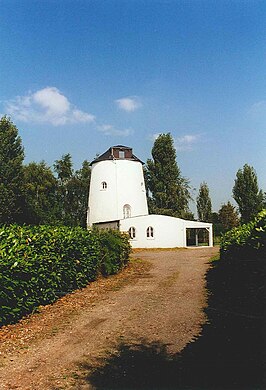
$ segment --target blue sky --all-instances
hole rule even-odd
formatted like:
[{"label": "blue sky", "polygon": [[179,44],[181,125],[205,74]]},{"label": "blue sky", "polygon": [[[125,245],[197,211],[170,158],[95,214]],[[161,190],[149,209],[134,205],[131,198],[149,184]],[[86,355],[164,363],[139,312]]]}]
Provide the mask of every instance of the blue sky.
[{"label": "blue sky", "polygon": [[230,200],[236,172],[247,162],[256,169],[261,189],[266,189],[266,1],[192,1],[120,0],[74,1],[62,0],[28,1],[0,0],[0,113],[9,115],[18,128],[25,148],[26,162],[44,160],[50,165],[63,154],[70,153],[77,170],[85,159],[92,160],[97,153],[102,153],[111,145],[122,144],[133,147],[135,155],[145,161],[149,158],[154,139],[158,133],[171,132],[177,149],[177,161],[183,175],[188,178],[196,196],[201,181],[206,181],[209,186],[214,210],[218,210],[221,204]]}]

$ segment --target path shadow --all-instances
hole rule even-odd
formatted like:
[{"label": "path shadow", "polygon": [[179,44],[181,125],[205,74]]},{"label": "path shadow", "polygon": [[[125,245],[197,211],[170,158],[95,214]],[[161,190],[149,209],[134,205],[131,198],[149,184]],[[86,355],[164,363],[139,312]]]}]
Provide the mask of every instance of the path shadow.
[{"label": "path shadow", "polygon": [[211,268],[207,276],[207,287],[210,292],[208,308],[206,312],[209,321],[203,327],[201,335],[195,342],[191,343],[179,354],[171,355],[167,354],[167,345],[160,343],[148,343],[144,340],[140,344],[134,345],[120,344],[117,353],[112,355],[96,370],[84,363],[83,368],[87,373],[85,379],[97,389],[184,389],[211,390],[217,389],[226,390],[236,389],[247,390],[261,390],[266,388],[265,375],[265,323],[264,319],[265,297],[264,283],[265,267],[262,263],[247,263],[240,277],[239,267],[218,265]]}]

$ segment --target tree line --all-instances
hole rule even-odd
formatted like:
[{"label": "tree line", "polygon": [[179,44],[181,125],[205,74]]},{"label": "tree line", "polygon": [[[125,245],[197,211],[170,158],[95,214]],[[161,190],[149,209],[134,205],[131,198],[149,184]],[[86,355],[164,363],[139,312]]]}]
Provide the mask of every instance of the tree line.
[{"label": "tree line", "polygon": [[19,137],[17,128],[8,117],[5,116],[0,119],[0,224],[9,224],[13,223],[24,224],[59,224],[73,226],[86,226],[86,215],[88,196],[88,190],[90,178],[90,165],[86,159],[82,164],[81,169],[74,171],[73,166],[72,159],[70,154],[63,155],[61,159],[55,161],[53,169],[47,165],[45,161],[24,164],[24,151],[21,138]]},{"label": "tree line", "polygon": [[[192,199],[190,192],[190,187],[189,180],[182,175],[176,161],[176,151],[174,145],[174,141],[170,133],[166,133],[158,136],[154,143],[152,150],[152,159],[148,159],[145,169],[145,176],[147,188],[147,194],[150,213],[170,215],[177,217],[188,219],[194,219],[194,215],[189,209],[189,203]],[[210,222],[214,223],[216,231],[218,234],[237,226],[241,223],[246,223],[256,216],[259,211],[266,207],[266,194],[259,188],[257,176],[253,167],[245,164],[243,168],[237,171],[234,186],[232,190],[232,195],[238,206],[235,208],[229,200],[226,204],[222,204],[218,212],[213,212],[212,208],[212,204],[207,183],[203,181],[200,185],[199,191],[196,200],[198,219],[199,221]]]},{"label": "tree line", "polygon": [[[74,170],[71,155],[65,154],[50,167],[44,161],[24,164],[24,151],[21,138],[19,137],[17,128],[10,118],[5,116],[0,119],[0,224],[20,223],[31,224],[59,224],[71,226],[86,226],[86,217],[89,187],[91,171],[89,162],[85,159],[80,170]],[[187,219],[195,219],[194,215],[189,208],[189,204],[192,199],[189,180],[183,176],[176,160],[176,152],[173,139],[170,133],[159,135],[155,141],[151,152],[152,158],[148,159],[144,168],[144,172],[149,210],[150,213],[167,215]],[[208,222],[213,222],[218,233],[228,230],[242,223],[248,222],[261,210],[266,207],[266,195],[259,189],[256,171],[246,163],[243,168],[238,170],[232,191],[233,197],[239,208],[234,207],[230,201],[222,205],[218,213],[212,211],[212,204],[207,183],[203,181],[200,186],[196,200],[198,220]]]}]

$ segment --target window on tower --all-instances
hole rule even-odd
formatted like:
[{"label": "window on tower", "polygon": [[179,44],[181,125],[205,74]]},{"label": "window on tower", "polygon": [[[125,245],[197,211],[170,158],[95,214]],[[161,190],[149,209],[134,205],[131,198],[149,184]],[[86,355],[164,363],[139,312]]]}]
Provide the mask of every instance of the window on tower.
[{"label": "window on tower", "polygon": [[146,231],[147,238],[154,238],[154,230],[152,226],[149,226]]},{"label": "window on tower", "polygon": [[135,239],[136,237],[136,231],[135,227],[130,227],[128,232],[130,237],[130,239]]},{"label": "window on tower", "polygon": [[119,158],[124,159],[125,157],[125,151],[119,151]]},{"label": "window on tower", "polygon": [[107,188],[107,184],[104,180],[101,184],[101,188],[102,190],[106,190]]},{"label": "window on tower", "polygon": [[131,216],[131,206],[129,204],[125,204],[123,207],[123,215],[124,219],[126,218],[130,218]]}]

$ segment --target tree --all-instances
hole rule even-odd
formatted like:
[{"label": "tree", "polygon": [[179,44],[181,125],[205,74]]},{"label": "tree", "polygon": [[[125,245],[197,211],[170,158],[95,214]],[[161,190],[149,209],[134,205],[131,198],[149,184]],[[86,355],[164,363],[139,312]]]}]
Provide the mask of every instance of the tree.
[{"label": "tree", "polygon": [[74,173],[72,177],[69,181],[67,185],[68,195],[67,193],[68,209],[68,223],[75,226],[78,225],[86,227],[86,223],[88,202],[88,198],[90,178],[91,172],[89,163],[86,159],[82,164],[82,168]]},{"label": "tree", "polygon": [[67,225],[71,225],[71,219],[70,215],[71,215],[72,206],[69,191],[69,187],[71,187],[71,181],[73,177],[74,170],[73,169],[72,158],[70,154],[64,154],[60,160],[56,160],[53,166],[55,171],[57,175],[57,189],[56,196],[58,207],[59,219],[61,223]]},{"label": "tree", "polygon": [[21,218],[23,206],[23,194],[22,190],[23,180],[23,169],[22,165],[24,158],[24,152],[21,139],[18,135],[17,127],[13,124],[10,118],[5,116],[0,119],[0,223],[4,223],[21,222]]},{"label": "tree", "polygon": [[152,150],[152,159],[148,159],[145,168],[145,176],[147,188],[148,200],[150,212],[180,217],[184,217],[189,211],[188,204],[191,197],[189,191],[189,185],[188,180],[182,177],[181,173],[176,161],[176,152],[174,146],[173,139],[170,133],[162,134],[155,140]]},{"label": "tree", "polygon": [[206,182],[204,182],[200,184],[200,186],[199,193],[197,199],[197,207],[198,217],[200,221],[210,222],[212,219],[212,205],[211,200],[209,194],[209,190],[208,186]]},{"label": "tree", "polygon": [[58,217],[57,214],[57,207],[56,198],[57,182],[50,167],[49,168],[43,160],[41,163],[32,162],[25,166],[24,167],[24,192],[26,203],[26,211],[24,217],[24,222],[32,224],[44,224],[48,223],[51,224],[56,222]]},{"label": "tree", "polygon": [[72,177],[73,173],[72,159],[70,154],[69,153],[62,156],[61,160],[56,160],[54,164],[54,169],[58,176],[58,178],[60,182],[62,185],[66,184],[68,180]]},{"label": "tree", "polygon": [[212,212],[211,218],[211,222],[214,224],[218,224],[220,222],[219,218],[219,214],[216,212]]},{"label": "tree", "polygon": [[84,161],[81,169],[74,172],[73,168],[72,159],[70,153],[62,156],[62,160],[56,160],[54,166],[58,179],[57,203],[59,206],[60,220],[64,225],[75,226],[80,225],[84,227],[86,226],[86,215],[88,200],[88,190],[90,179],[90,166],[87,160]]},{"label": "tree", "polygon": [[239,220],[238,214],[236,209],[228,200],[227,204],[223,204],[220,209],[219,212],[219,220],[222,226],[222,228],[224,232],[238,226],[240,221]]},{"label": "tree", "polygon": [[249,222],[263,207],[263,194],[262,190],[259,190],[257,176],[255,171],[253,167],[246,164],[242,168],[237,171],[235,182],[233,189],[233,197],[238,205],[239,210],[241,215],[241,222],[244,223]]},{"label": "tree", "polygon": [[91,170],[89,162],[85,159],[82,164],[82,168],[78,171],[76,171],[76,175],[79,181],[79,193],[78,214],[77,212],[78,217],[79,225],[86,227],[87,221],[87,211],[88,205],[89,189],[91,174]]}]

